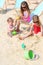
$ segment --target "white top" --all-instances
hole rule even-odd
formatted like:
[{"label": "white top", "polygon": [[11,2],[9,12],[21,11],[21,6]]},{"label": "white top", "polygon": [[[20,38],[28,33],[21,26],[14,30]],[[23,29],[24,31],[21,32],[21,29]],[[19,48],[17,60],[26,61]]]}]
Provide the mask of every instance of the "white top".
[{"label": "white top", "polygon": [[28,12],[26,11],[24,11],[24,16],[25,18],[28,17]]}]

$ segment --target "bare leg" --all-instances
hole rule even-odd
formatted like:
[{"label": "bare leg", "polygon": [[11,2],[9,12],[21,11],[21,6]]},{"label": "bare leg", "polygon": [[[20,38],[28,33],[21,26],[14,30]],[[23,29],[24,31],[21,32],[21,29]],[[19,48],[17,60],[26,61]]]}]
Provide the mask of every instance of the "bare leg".
[{"label": "bare leg", "polygon": [[20,20],[18,20],[17,23],[17,32],[21,31],[19,30],[20,24]]},{"label": "bare leg", "polygon": [[26,27],[22,27],[25,31],[29,31],[32,25],[32,24],[33,23],[29,24],[30,23],[23,20],[21,20],[21,24],[22,23],[28,26]]},{"label": "bare leg", "polygon": [[29,23],[28,22],[21,19],[21,22],[27,25],[29,25]]},{"label": "bare leg", "polygon": [[19,35],[19,39],[22,40],[34,34],[32,33],[34,32],[28,32],[28,33],[22,36]]}]

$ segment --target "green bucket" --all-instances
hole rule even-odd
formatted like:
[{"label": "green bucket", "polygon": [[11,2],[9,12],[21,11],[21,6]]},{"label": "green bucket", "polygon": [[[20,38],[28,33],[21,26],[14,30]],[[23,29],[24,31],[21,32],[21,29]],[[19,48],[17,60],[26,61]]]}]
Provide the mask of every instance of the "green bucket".
[{"label": "green bucket", "polygon": [[35,56],[33,51],[31,50],[29,50],[29,59],[33,59],[34,57]]},{"label": "green bucket", "polygon": [[33,51],[31,50],[27,51],[26,49],[24,53],[24,57],[26,60],[33,59],[34,59],[34,55],[35,56]]},{"label": "green bucket", "polygon": [[29,58],[29,51],[25,50],[24,55],[24,57],[27,61]]}]

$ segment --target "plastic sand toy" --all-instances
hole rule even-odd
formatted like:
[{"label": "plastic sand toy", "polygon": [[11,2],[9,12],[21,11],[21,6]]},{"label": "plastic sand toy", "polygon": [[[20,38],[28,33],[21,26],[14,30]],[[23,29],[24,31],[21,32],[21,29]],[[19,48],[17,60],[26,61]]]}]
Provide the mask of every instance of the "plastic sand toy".
[{"label": "plastic sand toy", "polygon": [[13,30],[12,35],[16,35],[17,33],[18,32],[14,31]]}]

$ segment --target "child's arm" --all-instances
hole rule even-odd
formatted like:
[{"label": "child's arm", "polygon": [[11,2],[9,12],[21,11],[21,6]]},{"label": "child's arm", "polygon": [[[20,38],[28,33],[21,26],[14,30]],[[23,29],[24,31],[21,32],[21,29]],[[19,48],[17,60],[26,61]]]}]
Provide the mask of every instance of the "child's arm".
[{"label": "child's arm", "polygon": [[29,31],[26,35],[25,33],[25,36],[19,36],[19,39],[23,40],[24,39],[32,35],[33,33],[33,26],[31,26],[30,33]]},{"label": "child's arm", "polygon": [[20,11],[20,19],[22,19],[24,17],[22,13]]}]

